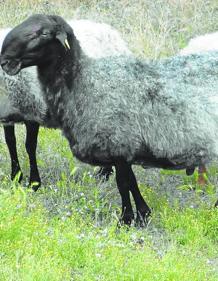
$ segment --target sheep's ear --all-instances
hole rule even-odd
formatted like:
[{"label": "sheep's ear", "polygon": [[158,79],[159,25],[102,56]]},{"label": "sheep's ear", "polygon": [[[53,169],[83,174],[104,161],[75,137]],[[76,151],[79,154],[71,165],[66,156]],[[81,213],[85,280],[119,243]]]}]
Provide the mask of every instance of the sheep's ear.
[{"label": "sheep's ear", "polygon": [[67,38],[67,34],[65,32],[61,32],[61,33],[56,34],[56,39],[58,39],[65,48],[70,50],[70,46]]}]

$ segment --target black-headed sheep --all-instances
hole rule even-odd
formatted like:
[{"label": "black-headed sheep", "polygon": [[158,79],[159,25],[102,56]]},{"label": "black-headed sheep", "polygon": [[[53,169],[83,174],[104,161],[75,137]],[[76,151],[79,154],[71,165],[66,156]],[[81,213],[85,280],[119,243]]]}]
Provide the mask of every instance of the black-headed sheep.
[{"label": "black-headed sheep", "polygon": [[[11,177],[12,181],[16,177],[20,182],[22,179],[22,174],[17,154],[15,130],[13,124],[21,121],[25,123],[26,129],[26,149],[29,155],[30,167],[30,176],[29,181],[34,190],[37,190],[41,182],[37,165],[36,156],[37,139],[39,128],[39,124],[46,126],[45,121],[42,121],[42,117],[46,114],[47,108],[46,104],[43,100],[38,82],[36,69],[33,66],[32,68],[24,71],[18,76],[12,78],[4,74],[2,70],[0,70],[0,120],[4,125],[5,138],[9,151],[11,159]],[[131,55],[131,51],[128,49],[126,44],[117,31],[107,24],[94,22],[87,20],[72,20],[68,22],[74,30],[76,36],[80,43],[81,47],[87,56],[95,58],[124,54],[125,55]],[[107,179],[112,171],[112,167],[104,167],[99,170],[99,174],[105,176]],[[12,29],[8,28],[0,29],[0,48],[6,35]],[[24,102],[26,96],[28,96],[27,102]],[[50,125],[51,128],[54,124]]]},{"label": "black-headed sheep", "polygon": [[137,221],[143,221],[151,211],[140,193],[131,165],[138,164],[148,167],[157,167],[167,169],[191,169],[195,167],[212,161],[218,157],[218,53],[174,57],[166,60],[145,62],[131,57],[112,57],[95,60],[88,58],[82,51],[72,29],[60,16],[34,15],[13,29],[7,36],[2,46],[1,65],[4,71],[11,75],[17,75],[22,69],[33,65],[37,66],[38,76],[47,105],[54,118],[56,123],[68,140],[73,154],[82,161],[94,165],[114,165],[116,170],[116,179],[122,202],[122,219],[126,224],[130,224],[134,217],[130,196],[131,191],[135,202],[137,211]]}]

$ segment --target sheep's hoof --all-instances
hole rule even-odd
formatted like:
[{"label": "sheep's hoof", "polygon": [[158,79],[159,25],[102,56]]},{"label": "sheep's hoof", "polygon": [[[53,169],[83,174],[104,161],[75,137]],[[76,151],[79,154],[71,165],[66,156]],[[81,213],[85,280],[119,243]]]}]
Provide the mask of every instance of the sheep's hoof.
[{"label": "sheep's hoof", "polygon": [[124,225],[130,227],[132,223],[134,220],[134,214],[132,213],[123,213],[121,217],[118,224],[118,227],[120,227]]},{"label": "sheep's hoof", "polygon": [[104,181],[108,181],[110,176],[111,175],[113,174],[113,170],[111,166],[104,166],[106,167],[101,167],[97,172],[95,175],[95,178],[98,179],[102,179]]},{"label": "sheep's hoof", "polygon": [[37,191],[41,185],[41,182],[39,181],[32,181],[34,182],[30,182],[29,186],[32,190]]},{"label": "sheep's hoof", "polygon": [[143,227],[147,226],[148,222],[149,222],[149,218],[151,214],[151,212],[150,208],[147,209],[142,211],[142,210],[139,211],[138,209],[137,214],[135,225],[135,226],[139,227]]},{"label": "sheep's hoof", "polygon": [[187,167],[186,170],[186,174],[187,176],[191,176],[194,172],[195,171],[195,167]]},{"label": "sheep's hoof", "polygon": [[21,183],[21,182],[23,178],[23,172],[22,174],[21,170],[19,170],[15,173],[12,173],[11,175],[11,179],[14,183],[15,182]]}]

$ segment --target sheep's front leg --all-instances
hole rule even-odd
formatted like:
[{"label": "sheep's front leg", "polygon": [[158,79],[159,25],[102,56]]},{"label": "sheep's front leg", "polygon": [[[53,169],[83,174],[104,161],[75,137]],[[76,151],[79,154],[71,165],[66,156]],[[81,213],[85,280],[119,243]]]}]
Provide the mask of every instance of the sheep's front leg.
[{"label": "sheep's front leg", "polygon": [[16,141],[15,133],[13,124],[9,126],[3,126],[4,130],[5,137],[6,143],[7,144],[10,155],[11,161],[11,178],[13,181],[16,177],[19,183],[20,182],[21,182],[23,176],[21,170],[17,154]]},{"label": "sheep's front leg", "polygon": [[134,215],[130,199],[130,195],[129,188],[130,184],[127,166],[126,162],[123,162],[123,164],[121,163],[116,164],[115,169],[116,167],[116,180],[119,191],[121,196],[122,204],[122,211],[121,220],[123,223],[127,225],[131,225],[132,220],[134,220]]},{"label": "sheep's front leg", "polygon": [[37,140],[39,128],[39,124],[35,122],[25,122],[26,128],[26,150],[28,154],[29,158],[30,166],[30,171],[29,186],[35,191],[40,187],[41,183],[41,181],[38,170],[36,156]]}]

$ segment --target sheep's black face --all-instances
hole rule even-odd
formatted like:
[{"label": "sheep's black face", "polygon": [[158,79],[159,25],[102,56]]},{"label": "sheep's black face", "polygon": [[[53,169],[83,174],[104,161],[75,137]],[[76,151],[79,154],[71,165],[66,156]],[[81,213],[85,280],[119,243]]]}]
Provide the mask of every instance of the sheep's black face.
[{"label": "sheep's black face", "polygon": [[59,48],[58,49],[62,52],[66,52],[70,47],[67,37],[67,33],[63,27],[65,23],[60,17],[56,16],[38,15],[34,15],[29,18],[25,21],[10,31],[6,37],[3,43],[1,54],[1,65],[3,69],[7,74],[11,75],[15,75],[23,68],[34,65],[39,65],[46,64],[50,60],[52,60],[52,54],[57,53],[52,50]]}]

